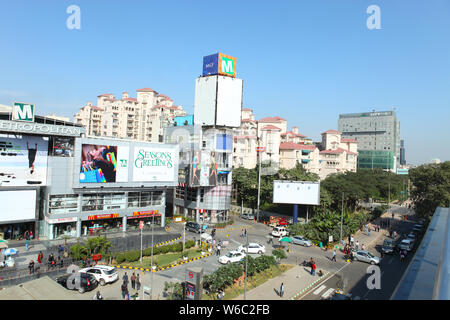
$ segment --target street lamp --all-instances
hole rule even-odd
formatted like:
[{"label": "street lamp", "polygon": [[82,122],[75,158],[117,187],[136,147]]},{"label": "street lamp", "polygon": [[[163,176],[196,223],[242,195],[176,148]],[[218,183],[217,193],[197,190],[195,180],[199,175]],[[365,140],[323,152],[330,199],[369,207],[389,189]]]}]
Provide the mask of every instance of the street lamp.
[{"label": "street lamp", "polygon": [[153,211],[152,222],[152,226],[151,231],[152,231],[151,250],[151,270],[150,289],[150,300],[152,300],[153,286],[153,269],[154,271],[153,264],[153,258],[154,240],[154,220],[155,214]]},{"label": "street lamp", "polygon": [[248,245],[249,247],[248,240],[248,233],[246,233],[246,246],[245,255],[246,253],[245,260],[245,266],[244,283],[244,300],[246,300],[246,293],[247,279],[247,275],[248,257]]},{"label": "street lamp", "polygon": [[342,193],[342,201],[341,216],[340,233],[340,241],[344,240],[342,238],[343,229],[342,231],[343,227],[343,218],[344,202],[344,193]]},{"label": "street lamp", "polygon": [[260,139],[261,138],[257,137],[257,142],[258,148],[257,146],[258,156],[258,161],[259,159],[258,168],[258,183],[257,202],[257,222],[259,222],[259,217],[260,197],[260,193],[261,175],[261,158],[262,152],[259,146],[260,144]]}]

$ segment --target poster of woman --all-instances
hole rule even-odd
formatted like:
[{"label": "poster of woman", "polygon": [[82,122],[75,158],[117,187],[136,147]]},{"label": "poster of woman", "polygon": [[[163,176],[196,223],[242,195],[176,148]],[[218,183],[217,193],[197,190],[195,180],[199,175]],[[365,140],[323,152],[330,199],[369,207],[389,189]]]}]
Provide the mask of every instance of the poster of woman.
[{"label": "poster of woman", "polygon": [[116,182],[117,162],[116,163],[117,155],[117,146],[108,146],[100,145],[82,144],[82,153],[80,171],[80,182],[85,183],[97,183]]}]

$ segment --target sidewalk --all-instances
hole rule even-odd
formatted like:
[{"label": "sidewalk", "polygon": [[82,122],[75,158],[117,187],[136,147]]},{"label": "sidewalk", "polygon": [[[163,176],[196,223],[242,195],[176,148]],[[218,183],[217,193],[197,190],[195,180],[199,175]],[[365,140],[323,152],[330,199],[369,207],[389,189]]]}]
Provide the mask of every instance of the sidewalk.
[{"label": "sidewalk", "polygon": [[[271,279],[259,286],[247,292],[246,297],[247,300],[289,300],[311,287],[320,281],[324,280],[328,276],[328,271],[322,270],[324,274],[321,278],[318,275],[312,276],[309,268],[297,265],[275,278]],[[284,296],[280,297],[278,293],[282,282],[284,285]],[[243,294],[233,300],[244,300]]]}]

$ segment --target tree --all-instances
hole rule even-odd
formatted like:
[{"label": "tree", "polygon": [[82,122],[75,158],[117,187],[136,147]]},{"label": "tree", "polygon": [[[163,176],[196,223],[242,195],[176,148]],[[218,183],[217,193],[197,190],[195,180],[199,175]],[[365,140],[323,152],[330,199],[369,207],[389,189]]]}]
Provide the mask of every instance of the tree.
[{"label": "tree", "polygon": [[450,161],[439,164],[429,164],[420,166],[409,171],[409,175],[413,188],[411,194],[411,196],[415,206],[416,213],[422,216],[428,216],[434,213],[434,212],[438,206],[448,206],[450,202]]}]

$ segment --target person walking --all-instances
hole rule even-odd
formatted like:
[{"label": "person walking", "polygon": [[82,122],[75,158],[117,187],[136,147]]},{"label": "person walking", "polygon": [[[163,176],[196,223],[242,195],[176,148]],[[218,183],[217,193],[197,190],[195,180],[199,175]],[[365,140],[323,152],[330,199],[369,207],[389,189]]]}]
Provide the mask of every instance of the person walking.
[{"label": "person walking", "polygon": [[126,272],[125,273],[122,279],[124,284],[128,285],[128,276]]},{"label": "person walking", "polygon": [[96,291],[98,292],[94,295],[93,300],[103,300],[103,298],[100,292],[101,291]]},{"label": "person walking", "polygon": [[123,300],[124,298],[125,300],[128,295],[128,292],[127,283],[125,282],[124,281],[121,287],[121,292]]},{"label": "person walking", "polygon": [[366,249],[365,244],[361,244],[363,245],[361,247],[363,251]]},{"label": "person walking", "polygon": [[29,244],[30,240],[28,239],[26,239],[25,242],[25,250],[28,251],[29,249]]},{"label": "person walking", "polygon": [[29,263],[28,268],[29,268],[29,272],[30,276],[32,274],[34,274],[34,262],[32,259]]},{"label": "person walking", "polygon": [[216,255],[219,256],[220,255],[220,251],[221,247],[219,243],[217,246],[216,253]]},{"label": "person walking", "polygon": [[39,264],[42,263],[43,258],[43,254],[41,250],[38,255],[37,260]]},{"label": "person walking", "polygon": [[283,297],[284,293],[284,283],[281,283],[279,294],[281,298]]},{"label": "person walking", "polygon": [[133,290],[135,289],[136,277],[134,271],[130,279],[131,281],[131,286]]},{"label": "person walking", "polygon": [[350,240],[351,238],[350,243],[352,247],[354,243],[354,239],[352,235],[351,237]]},{"label": "person walking", "polygon": [[316,265],[314,262],[311,267],[311,273],[314,277],[315,275],[316,269]]},{"label": "person walking", "polygon": [[334,248],[332,255],[332,259],[330,260],[336,262],[336,250]]},{"label": "person walking", "polygon": [[136,279],[136,290],[138,291],[140,290],[140,286],[141,286],[139,273],[138,272]]},{"label": "person walking", "polygon": [[358,249],[359,251],[359,241],[356,241],[355,247],[357,251]]}]

